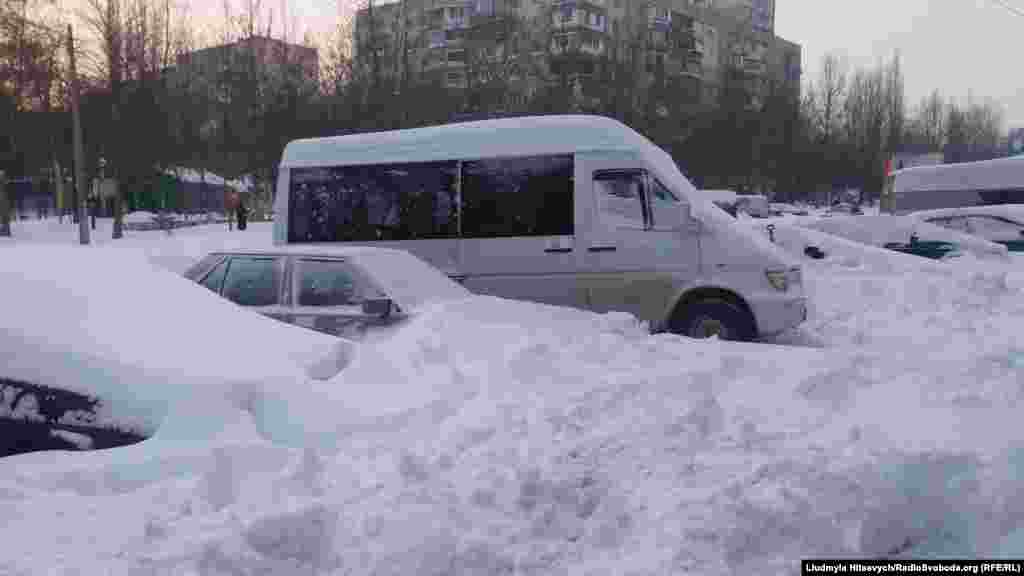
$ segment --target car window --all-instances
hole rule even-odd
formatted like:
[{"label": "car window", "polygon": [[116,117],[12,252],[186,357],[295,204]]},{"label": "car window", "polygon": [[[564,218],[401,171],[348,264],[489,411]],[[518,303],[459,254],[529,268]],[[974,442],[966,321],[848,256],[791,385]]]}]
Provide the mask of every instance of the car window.
[{"label": "car window", "polygon": [[677,203],[679,200],[674,193],[665,186],[658,180],[652,177],[650,180],[651,189],[650,187],[652,205],[655,201],[664,202],[670,202]]},{"label": "car window", "polygon": [[222,260],[223,256],[219,254],[210,254],[205,257],[188,269],[185,273],[185,277],[195,281],[204,276],[217,264]]},{"label": "car window", "polygon": [[1022,239],[1021,232],[1024,231],[1024,226],[1000,218],[988,216],[970,216],[968,219],[968,224],[972,233],[988,239],[1001,240]]},{"label": "car window", "polygon": [[232,257],[229,262],[222,292],[223,296],[236,303],[243,306],[270,306],[278,303],[279,268],[277,259],[262,257]]},{"label": "car window", "polygon": [[228,260],[224,260],[211,271],[206,276],[201,283],[201,285],[218,294],[220,294],[227,269]]},{"label": "car window", "polygon": [[298,286],[298,306],[349,306],[358,305],[362,299],[357,283],[357,277],[353,275],[351,269],[347,263],[340,261],[318,260],[299,260],[296,271]]},{"label": "car window", "polygon": [[601,212],[610,221],[616,224],[631,226],[644,226],[645,222],[643,196],[643,174],[638,171],[597,172],[594,177],[594,184]]}]

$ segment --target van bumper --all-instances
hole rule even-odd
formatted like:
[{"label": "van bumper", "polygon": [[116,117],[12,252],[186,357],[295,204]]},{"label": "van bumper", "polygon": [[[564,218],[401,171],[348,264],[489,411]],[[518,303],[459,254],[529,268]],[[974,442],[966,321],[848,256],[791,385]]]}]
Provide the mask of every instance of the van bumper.
[{"label": "van bumper", "polygon": [[805,296],[800,296],[781,294],[764,294],[755,301],[750,302],[751,307],[754,314],[758,330],[758,335],[762,337],[775,335],[795,327],[807,320],[807,300]]}]

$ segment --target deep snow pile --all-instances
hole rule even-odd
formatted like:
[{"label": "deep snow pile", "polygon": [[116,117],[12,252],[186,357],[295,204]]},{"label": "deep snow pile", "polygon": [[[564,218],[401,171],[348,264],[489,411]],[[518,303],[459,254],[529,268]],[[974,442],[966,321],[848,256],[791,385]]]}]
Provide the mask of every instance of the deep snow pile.
[{"label": "deep snow pile", "polygon": [[[1024,376],[1023,306],[1021,276],[1008,265],[962,258],[946,265],[799,229],[780,244],[796,247],[803,239],[831,240],[832,256],[820,262],[804,260],[812,313],[805,331],[825,348],[726,343],[647,334],[632,318],[620,314],[600,315],[481,297],[427,309],[400,333],[360,353],[348,370],[328,382],[288,382],[246,402],[198,402],[189,418],[168,416],[165,435],[109,453],[37,454],[0,461],[0,511],[19,522],[0,523],[0,559],[0,573],[307,574],[792,574],[801,556],[1020,556],[1024,551],[1024,497],[1017,485],[1024,468],[1024,443],[1016,434]],[[236,367],[214,363],[227,379]],[[177,253],[147,246],[142,253]]]}]

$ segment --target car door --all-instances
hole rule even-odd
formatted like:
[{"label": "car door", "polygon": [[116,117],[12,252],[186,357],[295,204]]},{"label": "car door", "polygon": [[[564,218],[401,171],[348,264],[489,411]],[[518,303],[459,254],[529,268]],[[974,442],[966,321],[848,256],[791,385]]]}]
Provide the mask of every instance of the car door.
[{"label": "car door", "polygon": [[1010,251],[1024,251],[1024,226],[1011,220],[995,216],[983,215],[972,215],[967,218],[967,224],[971,233],[987,240],[1006,245]]},{"label": "car door", "polygon": [[667,210],[684,210],[680,194],[673,193],[627,156],[588,156],[585,165],[589,197],[592,201],[592,222],[585,240],[585,253],[580,278],[589,307],[597,312],[624,311],[651,322],[659,321],[679,282],[695,277],[697,270],[697,249],[696,238],[668,226]]},{"label": "car door", "polygon": [[363,339],[367,331],[393,322],[393,320],[368,315],[363,312],[362,303],[369,298],[387,298],[384,294],[372,286],[348,263],[341,259],[310,257],[295,257],[291,259],[290,299],[289,321],[297,325],[329,334],[357,340]]},{"label": "car door", "polygon": [[219,293],[227,299],[239,305],[254,311],[279,320],[287,320],[286,316],[288,311],[283,302],[282,295],[284,284],[285,260],[283,256],[263,255],[231,255],[208,274],[201,284]]}]

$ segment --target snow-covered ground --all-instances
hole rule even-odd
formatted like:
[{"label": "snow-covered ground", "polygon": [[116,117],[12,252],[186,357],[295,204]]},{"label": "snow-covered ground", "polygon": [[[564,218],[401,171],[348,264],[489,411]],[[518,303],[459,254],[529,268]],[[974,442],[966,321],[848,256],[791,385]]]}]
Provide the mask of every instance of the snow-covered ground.
[{"label": "snow-covered ground", "polygon": [[[1018,263],[965,256],[949,263],[925,260],[787,224],[776,227],[777,241],[796,255],[812,240],[829,254],[823,261],[804,259],[811,314],[804,327],[771,343],[741,344],[648,334],[628,315],[588,313],[483,297],[445,303],[425,311],[394,337],[362,349],[350,367],[329,382],[310,381],[280,370],[262,381],[259,395],[239,395],[238,387],[196,384],[218,374],[225,382],[253,381],[253,370],[195,352],[205,339],[174,352],[171,342],[197,335],[164,333],[151,351],[134,344],[125,355],[102,343],[143,341],[152,331],[138,318],[138,332],[94,338],[73,303],[88,304],[107,280],[72,281],[83,273],[53,251],[52,270],[26,264],[37,286],[59,279],[38,296],[66,300],[67,322],[49,316],[45,325],[64,331],[51,347],[69,346],[92,358],[127,361],[151,371],[156,386],[178,384],[201,396],[161,421],[154,437],[138,445],[101,452],[28,454],[0,461],[0,517],[17,521],[0,522],[0,574],[702,574],[794,574],[800,558],[814,556],[1023,556],[1024,552],[1024,436],[1017,432],[1024,389],[1024,271]],[[142,259],[178,273],[208,250],[270,244],[269,224],[254,224],[244,233],[213,225],[165,232],[134,232],[113,243],[102,220],[95,249],[104,261]],[[34,244],[74,244],[78,228],[49,222],[15,222],[15,240],[0,240],[0,259]],[[19,311],[10,286],[22,285],[11,272],[0,285],[4,346],[45,334],[42,326],[27,326],[38,303]],[[203,366],[174,379],[173,362],[188,364],[194,353]],[[238,325],[238,344],[247,343],[255,327]],[[90,319],[97,323],[112,311],[105,303]]]}]

